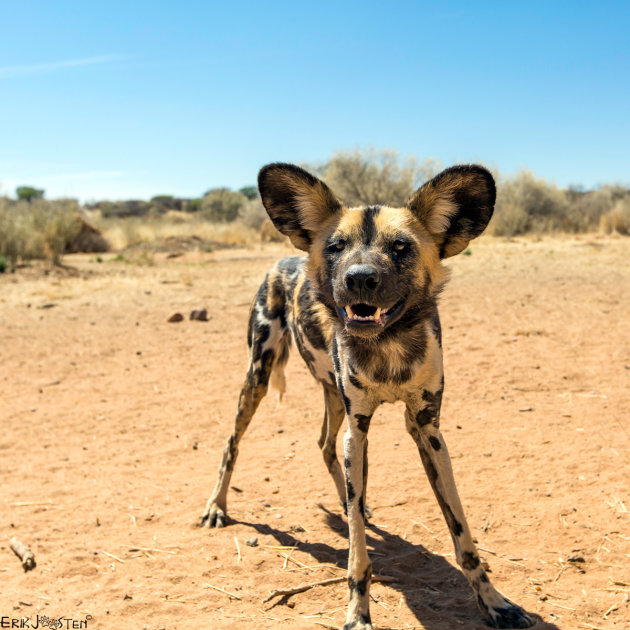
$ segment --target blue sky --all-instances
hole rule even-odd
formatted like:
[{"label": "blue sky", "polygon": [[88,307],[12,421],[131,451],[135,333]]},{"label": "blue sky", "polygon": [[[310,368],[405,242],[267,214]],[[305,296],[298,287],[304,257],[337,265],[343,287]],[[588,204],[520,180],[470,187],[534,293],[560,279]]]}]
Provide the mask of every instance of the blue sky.
[{"label": "blue sky", "polygon": [[122,2],[12,1],[0,7],[0,194],[12,194],[19,183],[46,188],[47,197],[72,196],[85,200],[107,198],[147,198],[159,193],[194,197],[215,186],[239,187],[255,183],[258,168],[269,161],[320,162],[336,150],[369,146],[397,149],[402,156],[432,157],[445,164],[480,160],[508,175],[524,167],[563,186],[573,183],[591,187],[604,182],[630,182],[630,49],[627,32],[630,21],[630,2],[390,2],[317,2]]}]

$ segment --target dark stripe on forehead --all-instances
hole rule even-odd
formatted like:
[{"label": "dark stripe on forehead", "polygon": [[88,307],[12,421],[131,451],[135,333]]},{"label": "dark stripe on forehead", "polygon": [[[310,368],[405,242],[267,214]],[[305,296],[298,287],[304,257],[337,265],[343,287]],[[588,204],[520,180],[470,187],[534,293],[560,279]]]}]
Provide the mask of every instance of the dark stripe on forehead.
[{"label": "dark stripe on forehead", "polygon": [[374,238],[376,231],[374,220],[381,208],[380,206],[376,205],[374,206],[369,206],[363,211],[363,215],[361,227],[361,231],[363,242],[368,246]]}]

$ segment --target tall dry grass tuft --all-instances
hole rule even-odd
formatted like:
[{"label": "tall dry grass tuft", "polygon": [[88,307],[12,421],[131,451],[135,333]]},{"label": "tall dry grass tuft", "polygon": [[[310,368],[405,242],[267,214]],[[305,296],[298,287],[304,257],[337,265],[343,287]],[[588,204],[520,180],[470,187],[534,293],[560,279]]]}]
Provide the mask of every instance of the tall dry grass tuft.
[{"label": "tall dry grass tuft", "polygon": [[199,239],[211,246],[248,246],[260,241],[260,231],[246,224],[241,220],[217,223],[206,221],[195,214],[171,212],[161,217],[150,217],[104,218],[91,214],[91,220],[99,229],[115,251],[121,251],[140,244],[155,243],[175,238],[184,239]]},{"label": "tall dry grass tuft", "polygon": [[625,198],[617,201],[612,210],[601,216],[600,223],[600,229],[605,233],[611,233],[615,232],[622,235],[630,235],[630,198]]},{"label": "tall dry grass tuft", "polygon": [[43,259],[55,264],[60,264],[67,243],[76,236],[81,228],[78,203],[73,200],[46,201],[42,199],[12,202],[6,198],[0,200],[0,253],[13,265],[20,261],[32,259]]}]

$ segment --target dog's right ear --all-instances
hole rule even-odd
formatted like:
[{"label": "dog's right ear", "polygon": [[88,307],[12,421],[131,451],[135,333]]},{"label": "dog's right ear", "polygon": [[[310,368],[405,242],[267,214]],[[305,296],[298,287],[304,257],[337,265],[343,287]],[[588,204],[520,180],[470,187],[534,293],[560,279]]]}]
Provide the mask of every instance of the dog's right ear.
[{"label": "dog's right ear", "polygon": [[322,224],[342,207],[341,203],[323,182],[306,171],[294,165],[282,163],[273,163],[263,167],[258,174],[258,186],[263,204],[276,228],[289,238],[296,247],[308,252],[315,233],[320,229]]}]

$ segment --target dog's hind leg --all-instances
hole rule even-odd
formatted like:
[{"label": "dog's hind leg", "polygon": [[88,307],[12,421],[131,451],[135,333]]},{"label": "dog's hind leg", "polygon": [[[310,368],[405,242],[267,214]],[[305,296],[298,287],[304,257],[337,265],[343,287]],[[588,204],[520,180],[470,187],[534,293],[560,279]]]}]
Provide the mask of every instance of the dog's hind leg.
[{"label": "dog's hind leg", "polygon": [[235,421],[234,429],[227,442],[219,469],[218,479],[201,518],[200,526],[221,527],[226,526],[227,494],[231,477],[238,452],[238,445],[261,401],[267,393],[270,379],[282,387],[284,383],[282,372],[288,358],[290,338],[284,315],[276,308],[276,317],[269,318],[269,310],[266,306],[268,298],[267,290],[269,283],[268,279],[262,285],[251,311],[248,338],[250,350],[250,363],[246,378],[240,393]]},{"label": "dog's hind leg", "polygon": [[481,564],[480,559],[467,523],[456,487],[449,454],[443,437],[439,429],[439,410],[441,399],[441,391],[433,393],[425,390],[423,397],[425,406],[418,409],[406,408],[406,425],[418,448],[422,462],[449,529],[454,544],[457,562],[474,590],[478,607],[486,620],[492,626],[498,628],[530,628],[535,622],[522,609],[505,598],[494,588]]},{"label": "dog's hind leg", "polygon": [[345,481],[341,467],[337,457],[336,448],[337,436],[345,415],[342,399],[336,387],[325,384],[323,385],[325,405],[325,412],[320,439],[318,443],[322,451],[323,458],[329,472],[333,479],[341,504],[347,513]]}]

